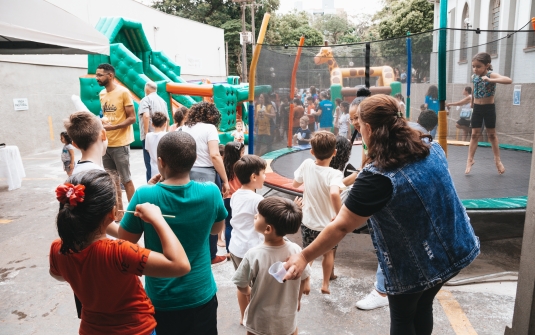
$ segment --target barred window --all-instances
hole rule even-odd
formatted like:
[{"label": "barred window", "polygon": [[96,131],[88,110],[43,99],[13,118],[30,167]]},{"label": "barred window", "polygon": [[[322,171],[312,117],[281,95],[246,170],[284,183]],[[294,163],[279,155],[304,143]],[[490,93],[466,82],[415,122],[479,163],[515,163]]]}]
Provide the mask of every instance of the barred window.
[{"label": "barred window", "polygon": [[[461,31],[461,36],[460,40],[461,44],[460,46],[461,48],[460,53],[459,62],[466,62],[467,60],[468,35],[468,31],[462,30]],[[462,19],[461,24],[462,24],[464,29],[468,29],[468,28],[465,24],[465,22],[469,15],[469,11],[468,4],[465,4],[462,15]]]},{"label": "barred window", "polygon": [[[490,0],[489,17],[489,30],[499,30],[500,8],[500,0]],[[498,42],[492,42],[498,40],[499,36],[499,32],[490,32],[487,34],[489,43],[487,47],[487,52],[491,55],[498,55]]]}]

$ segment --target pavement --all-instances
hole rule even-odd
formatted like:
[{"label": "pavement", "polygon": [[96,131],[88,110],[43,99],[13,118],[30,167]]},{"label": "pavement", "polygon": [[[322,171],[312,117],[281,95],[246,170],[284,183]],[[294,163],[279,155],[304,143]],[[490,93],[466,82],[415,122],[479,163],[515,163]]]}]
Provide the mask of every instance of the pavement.
[{"label": "pavement", "polygon": [[[8,191],[6,182],[0,179],[0,285],[0,335],[59,334],[76,334],[79,326],[72,291],[68,284],[56,281],[48,275],[48,257],[50,244],[57,236],[55,222],[58,206],[54,193],[55,187],[67,178],[61,167],[60,149],[22,157],[27,175],[20,189]],[[321,262],[317,261],[312,267],[312,290],[309,296],[303,297],[298,319],[299,334],[305,335],[326,334],[389,334],[389,308],[385,307],[370,311],[362,311],[355,308],[355,302],[364,297],[371,291],[375,276],[377,261],[369,235],[348,234],[340,244],[336,256],[335,268],[338,279],[331,282],[331,295],[320,294],[321,276]],[[434,334],[454,335],[467,334],[503,334],[506,326],[511,326],[516,290],[516,282],[513,277],[506,277],[496,282],[458,286],[444,286],[434,303]],[[518,271],[521,246],[521,227],[515,226],[516,234],[511,234],[508,220],[506,215],[503,220],[486,225],[487,219],[480,220],[474,226],[479,237],[483,236],[481,244],[481,255],[467,268],[462,271],[454,280],[507,271]],[[230,261],[212,268],[218,287],[218,328],[221,335],[245,334],[245,329],[239,325],[239,312],[235,289],[230,280],[234,270]],[[144,184],[144,167],[141,149],[131,151],[131,166],[134,184],[138,186]],[[300,244],[300,233],[288,237]],[[281,193],[271,192],[269,196],[276,195],[289,197]],[[263,188],[259,193],[265,194],[269,189]],[[505,238],[500,238],[502,232],[506,232]],[[76,153],[77,160],[81,154]]]}]

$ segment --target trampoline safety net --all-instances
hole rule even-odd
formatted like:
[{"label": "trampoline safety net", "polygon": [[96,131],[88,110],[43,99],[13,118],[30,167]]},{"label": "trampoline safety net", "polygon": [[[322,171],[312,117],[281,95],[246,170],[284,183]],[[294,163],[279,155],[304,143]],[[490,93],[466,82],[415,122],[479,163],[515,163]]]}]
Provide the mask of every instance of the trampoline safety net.
[{"label": "trampoline safety net", "polygon": [[[360,87],[369,87],[373,94],[398,95],[408,121],[417,122],[422,110],[431,109],[438,113],[438,61],[439,29],[394,39],[342,45],[307,46],[301,47],[294,45],[263,45],[256,69],[256,85],[269,85],[272,89],[271,93],[255,97],[255,154],[271,158],[276,157],[272,152],[284,152],[286,148],[298,145],[297,133],[303,114],[317,113],[322,93],[333,106],[330,116],[308,116],[308,128],[312,133],[320,127],[338,134],[341,124],[337,108],[340,101],[353,102]],[[512,192],[504,197],[527,195],[527,184],[534,136],[535,74],[535,33],[530,23],[526,23],[521,29],[513,31],[488,31],[472,29],[446,29],[446,104],[452,104],[447,109],[447,139],[450,144],[465,144],[470,140],[471,120],[460,117],[470,105],[469,99],[461,103],[473,88],[472,60],[476,54],[483,52],[490,54],[493,72],[512,78],[512,85],[497,84],[495,96],[496,116],[495,130],[501,149],[525,152],[518,164],[501,159],[510,173],[518,165],[524,165],[517,173],[525,178],[514,182],[526,188],[525,192]],[[484,174],[497,175],[492,152],[485,158],[481,147],[476,154],[477,168],[480,172],[478,177],[471,178],[470,183],[488,183]],[[469,146],[464,146],[455,156],[449,155],[450,168],[454,175],[456,168],[463,177]],[[490,150],[489,134],[484,124],[478,145]],[[349,123],[349,138],[353,130]],[[330,122],[327,128],[323,121]]]}]

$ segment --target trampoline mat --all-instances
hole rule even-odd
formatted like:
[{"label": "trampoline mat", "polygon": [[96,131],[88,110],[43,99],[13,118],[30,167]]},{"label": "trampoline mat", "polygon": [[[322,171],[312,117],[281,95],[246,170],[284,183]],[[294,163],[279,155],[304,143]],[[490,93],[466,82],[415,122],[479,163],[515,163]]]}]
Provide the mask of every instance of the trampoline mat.
[{"label": "trampoline mat", "polygon": [[[505,174],[499,175],[496,168],[491,147],[478,147],[475,156],[475,162],[469,175],[464,174],[468,152],[468,146],[448,145],[448,164],[457,191],[461,199],[501,198],[527,196],[528,192],[532,153],[523,151],[500,149],[500,155],[506,170]],[[309,150],[303,150],[284,155],[274,160],[270,165],[274,172],[289,179],[293,179],[293,173],[306,158],[313,158]],[[361,145],[353,146],[349,162],[356,167],[360,167],[361,155]]]}]

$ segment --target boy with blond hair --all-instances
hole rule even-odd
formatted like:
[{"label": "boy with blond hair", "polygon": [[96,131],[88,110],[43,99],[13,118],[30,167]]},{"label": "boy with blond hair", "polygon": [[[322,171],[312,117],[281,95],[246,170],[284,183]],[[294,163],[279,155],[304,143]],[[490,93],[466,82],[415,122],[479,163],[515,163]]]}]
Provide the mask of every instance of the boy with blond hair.
[{"label": "boy with blond hair", "polygon": [[[320,233],[338,213],[341,207],[340,190],[345,188],[343,181],[343,175],[341,171],[333,169],[329,166],[332,159],[336,154],[336,136],[330,132],[324,131],[318,131],[313,136],[311,140],[311,153],[316,159],[306,159],[294,173],[293,187],[297,188],[304,184],[303,207],[303,221],[301,227],[304,248],[314,241]],[[321,291],[324,294],[330,294],[329,285],[329,281],[334,264],[334,250],[338,247],[336,246],[324,255],[322,264],[323,272],[323,280]],[[310,289],[308,284],[304,289],[307,295]],[[313,260],[309,263],[312,265]]]}]

